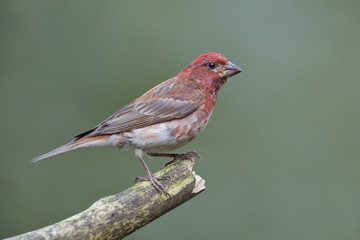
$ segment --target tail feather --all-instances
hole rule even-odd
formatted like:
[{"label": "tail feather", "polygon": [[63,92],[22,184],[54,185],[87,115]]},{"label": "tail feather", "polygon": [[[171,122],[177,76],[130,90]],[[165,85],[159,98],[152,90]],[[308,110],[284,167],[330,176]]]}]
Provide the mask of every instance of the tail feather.
[{"label": "tail feather", "polygon": [[103,135],[101,136],[80,138],[76,138],[72,140],[72,141],[62,146],[42,155],[35,158],[30,161],[34,162],[62,153],[73,150],[78,148],[89,147],[110,146],[118,146],[119,138],[119,136],[115,135],[113,136],[115,137],[110,137],[110,135]]},{"label": "tail feather", "polygon": [[74,140],[70,142],[49,152],[35,158],[30,161],[35,162],[36,162],[43,159],[56,155],[62,153],[73,150],[77,148],[81,147],[82,144]]}]

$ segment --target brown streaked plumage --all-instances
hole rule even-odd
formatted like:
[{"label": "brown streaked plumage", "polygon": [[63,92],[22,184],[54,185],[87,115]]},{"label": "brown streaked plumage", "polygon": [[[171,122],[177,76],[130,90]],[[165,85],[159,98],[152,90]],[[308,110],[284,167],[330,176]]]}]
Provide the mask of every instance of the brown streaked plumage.
[{"label": "brown streaked plumage", "polygon": [[[91,130],[84,132],[74,137],[78,138],[103,135],[111,134],[128,131],[175,119],[180,119],[192,113],[200,106],[198,104],[202,99],[201,91],[193,84],[195,83],[178,81],[174,78],[164,82],[163,86],[167,87],[171,85],[175,91],[170,91],[165,88],[156,89],[153,91],[151,90],[136,100],[130,103],[116,112],[114,114]],[[186,89],[191,89],[194,91],[187,92]],[[160,97],[164,94],[169,96],[167,97]]]},{"label": "brown streaked plumage", "polygon": [[187,156],[201,156],[193,152],[187,154],[168,154],[163,152],[172,150],[182,146],[197,136],[205,127],[210,117],[216,101],[218,91],[228,78],[242,71],[241,69],[227,60],[223,55],[215,53],[208,53],[200,56],[176,76],[156,86],[137,99],[122,108],[94,128],[78,135],[69,143],[50,152],[33,159],[34,162],[58,154],[78,148],[100,146],[112,146],[124,149],[134,149],[136,155],[141,161],[147,173],[147,178],[138,178],[142,180],[149,180],[159,192],[163,192],[169,195],[158,179],[152,175],[143,158],[144,153],[153,156],[172,156],[174,160],[183,158]]}]

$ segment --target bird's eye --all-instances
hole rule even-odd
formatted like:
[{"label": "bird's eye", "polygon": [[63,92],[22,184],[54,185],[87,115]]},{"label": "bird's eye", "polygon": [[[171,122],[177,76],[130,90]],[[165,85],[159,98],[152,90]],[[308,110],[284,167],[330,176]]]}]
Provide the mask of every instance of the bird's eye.
[{"label": "bird's eye", "polygon": [[208,62],[208,66],[210,69],[214,69],[216,66],[216,64],[214,62],[210,62],[209,64]]}]

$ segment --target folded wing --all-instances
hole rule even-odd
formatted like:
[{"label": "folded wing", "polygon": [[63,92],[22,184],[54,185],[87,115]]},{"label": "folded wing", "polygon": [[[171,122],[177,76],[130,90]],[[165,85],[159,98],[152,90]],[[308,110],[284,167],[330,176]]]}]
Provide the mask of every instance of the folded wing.
[{"label": "folded wing", "polygon": [[[177,87],[177,93],[166,94],[166,92],[161,92],[165,97],[161,97],[155,93],[151,93],[136,101],[130,103],[116,112],[107,119],[94,128],[90,130],[75,136],[75,140],[84,137],[88,137],[111,134],[119,133],[149,126],[155,124],[185,117],[197,110],[201,101],[202,97],[200,92],[190,88],[188,92],[183,92],[181,87]],[[174,88],[169,87],[170,90]]]}]

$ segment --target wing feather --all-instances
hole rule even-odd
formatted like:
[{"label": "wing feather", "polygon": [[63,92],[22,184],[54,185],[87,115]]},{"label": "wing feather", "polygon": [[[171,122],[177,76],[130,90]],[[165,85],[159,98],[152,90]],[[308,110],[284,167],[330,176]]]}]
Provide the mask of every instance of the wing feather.
[{"label": "wing feather", "polygon": [[[202,99],[201,93],[193,88],[189,88],[194,91],[183,92],[181,87],[179,89],[175,94],[172,90],[170,95],[163,91],[160,95],[151,90],[135,101],[128,104],[116,112],[111,116],[94,128],[90,130],[75,136],[75,140],[83,137],[87,137],[119,133],[129,131],[134,129],[146,127],[155,124],[175,119],[179,119],[187,116],[197,110]],[[172,87],[162,89],[173,89]],[[165,96],[169,97],[161,97],[157,95]]]}]

